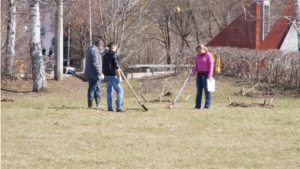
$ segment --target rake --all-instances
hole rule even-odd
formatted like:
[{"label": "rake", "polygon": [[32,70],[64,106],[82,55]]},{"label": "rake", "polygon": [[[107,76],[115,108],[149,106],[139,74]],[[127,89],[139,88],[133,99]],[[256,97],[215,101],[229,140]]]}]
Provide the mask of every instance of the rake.
[{"label": "rake", "polygon": [[188,76],[183,85],[176,97],[174,101],[173,101],[171,105],[170,103],[167,107],[170,109],[173,108],[173,107],[175,104],[182,91],[184,88],[190,77],[191,76]]},{"label": "rake", "polygon": [[136,94],[132,87],[123,73],[123,72],[120,68],[120,72],[121,74],[124,78],[126,82],[135,96],[137,100],[142,107],[145,111],[149,111],[148,110],[145,106],[140,100]]}]

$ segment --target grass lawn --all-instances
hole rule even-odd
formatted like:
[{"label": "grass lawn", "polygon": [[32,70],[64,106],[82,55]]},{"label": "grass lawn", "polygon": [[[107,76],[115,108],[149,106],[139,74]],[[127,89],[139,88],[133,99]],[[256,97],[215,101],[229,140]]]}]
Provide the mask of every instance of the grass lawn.
[{"label": "grass lawn", "polygon": [[[142,101],[149,110],[145,113],[124,81],[122,85],[124,89],[124,109],[128,111],[124,113],[107,112],[106,110],[88,109],[87,104],[86,92],[88,84],[75,77],[70,76],[65,78],[61,83],[48,79],[48,89],[40,94],[30,92],[32,88],[30,81],[8,82],[2,82],[1,99],[8,98],[15,102],[1,102],[1,133],[2,141],[1,156],[3,169],[20,168],[55,168],[78,169],[89,168],[93,169],[106,168],[110,169],[127,168],[270,168],[300,168],[300,96],[275,97],[273,103],[275,108],[265,108],[260,106],[244,108],[240,107],[228,107],[227,96],[236,102],[255,103],[263,103],[262,99],[238,96],[233,94],[240,91],[244,83],[246,88],[250,87],[247,83],[233,78],[217,77],[217,92],[213,93],[213,101],[210,110],[193,110],[195,97],[195,78],[189,81],[180,98],[173,109],[167,109],[167,105],[173,100],[184,81],[185,77],[175,76],[167,77],[169,84],[164,92],[170,91],[173,95],[164,97],[162,102],[157,102],[162,91],[165,78],[152,78],[135,81],[130,81],[137,93],[143,93],[148,98],[149,102]],[[102,82],[102,103],[106,108],[105,84]],[[192,95],[188,101],[183,102],[187,95]]]}]

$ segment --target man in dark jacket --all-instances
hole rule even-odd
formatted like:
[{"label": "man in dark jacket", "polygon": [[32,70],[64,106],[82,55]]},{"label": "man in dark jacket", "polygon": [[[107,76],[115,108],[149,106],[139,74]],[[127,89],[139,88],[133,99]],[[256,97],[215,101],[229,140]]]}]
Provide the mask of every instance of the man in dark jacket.
[{"label": "man in dark jacket", "polygon": [[113,42],[112,42],[108,45],[109,49],[109,52],[104,55],[103,58],[103,74],[105,75],[105,79],[107,90],[107,97],[108,111],[114,111],[113,108],[113,104],[112,97],[113,93],[112,89],[113,87],[116,92],[117,96],[116,105],[116,111],[119,112],[124,112],[126,111],[122,110],[122,106],[123,90],[120,84],[121,80],[122,81],[119,64],[118,61],[118,57],[115,52],[116,52],[117,48],[117,44]]},{"label": "man in dark jacket", "polygon": [[101,52],[103,52],[104,47],[103,49],[104,44],[102,40],[97,40],[94,45],[89,47],[86,52],[86,65],[84,73],[84,76],[88,78],[88,81],[89,85],[87,94],[88,98],[88,106],[89,108],[93,107],[93,100],[95,97],[96,106],[101,109],[100,100],[100,82],[102,78],[103,80],[102,69],[102,63]]},{"label": "man in dark jacket", "polygon": [[49,58],[50,60],[53,54],[52,48],[50,46],[49,51],[49,55],[48,53]]},{"label": "man in dark jacket", "polygon": [[46,51],[45,47],[43,47],[42,52],[43,57],[45,54],[46,56]]}]

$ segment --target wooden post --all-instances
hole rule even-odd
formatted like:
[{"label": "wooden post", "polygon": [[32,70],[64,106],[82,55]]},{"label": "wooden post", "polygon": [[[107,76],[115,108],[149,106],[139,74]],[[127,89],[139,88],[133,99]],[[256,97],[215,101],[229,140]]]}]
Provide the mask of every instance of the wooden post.
[{"label": "wooden post", "polygon": [[230,98],[228,96],[228,101],[230,106],[232,103]]},{"label": "wooden post", "polygon": [[161,101],[161,100],[164,94],[165,89],[167,82],[166,78],[165,80],[165,83],[164,84],[162,93],[160,97],[160,103]]},{"label": "wooden post", "polygon": [[245,89],[243,85],[242,92],[242,96],[246,95],[245,94]]},{"label": "wooden post", "polygon": [[148,102],[147,98],[142,94],[141,93],[141,97],[145,100],[144,101]]},{"label": "wooden post", "polygon": [[269,104],[270,106],[271,104],[272,106],[273,98],[271,98]]},{"label": "wooden post", "polygon": [[190,97],[190,95],[188,95],[185,100],[186,102]]}]

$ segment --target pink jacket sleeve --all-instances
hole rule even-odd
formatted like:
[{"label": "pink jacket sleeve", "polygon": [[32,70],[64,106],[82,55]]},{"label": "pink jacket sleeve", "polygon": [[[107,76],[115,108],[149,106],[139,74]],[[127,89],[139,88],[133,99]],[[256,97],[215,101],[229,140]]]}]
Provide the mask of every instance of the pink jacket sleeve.
[{"label": "pink jacket sleeve", "polygon": [[212,78],[213,74],[214,66],[214,62],[212,54],[208,52],[208,67],[209,71],[208,74],[208,78]]}]

